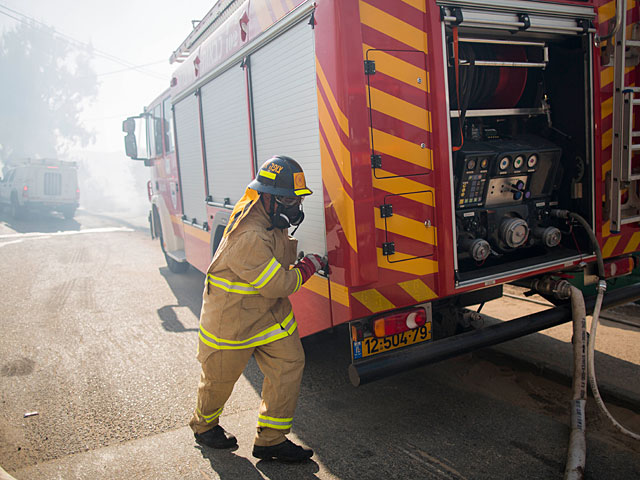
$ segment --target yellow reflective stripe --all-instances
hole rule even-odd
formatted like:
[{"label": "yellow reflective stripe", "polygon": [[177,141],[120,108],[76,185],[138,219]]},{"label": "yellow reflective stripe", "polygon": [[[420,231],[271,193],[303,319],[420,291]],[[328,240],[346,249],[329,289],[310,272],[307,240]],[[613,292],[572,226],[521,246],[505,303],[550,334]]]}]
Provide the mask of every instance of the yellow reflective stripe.
[{"label": "yellow reflective stripe", "polygon": [[260,415],[259,414],[258,425],[259,426],[278,429],[288,429],[292,427],[293,418],[283,418],[271,417]]},{"label": "yellow reflective stripe", "polygon": [[309,190],[310,189],[305,188],[303,189],[294,190],[294,193],[298,196],[305,195],[309,195],[313,193]]},{"label": "yellow reflective stripe", "polygon": [[232,282],[227,280],[220,277],[217,277],[211,274],[208,274],[208,283],[227,292],[234,293],[251,295],[252,294],[259,294],[258,290],[257,290],[251,285],[246,283],[238,282]]},{"label": "yellow reflective stripe", "polygon": [[199,408],[196,409],[199,415],[208,423],[212,422],[214,420],[219,417],[222,412],[224,407],[219,408],[217,411],[210,415],[204,415]]},{"label": "yellow reflective stripe", "polygon": [[302,275],[299,268],[294,268],[295,272],[297,276],[297,281],[296,286],[294,289],[293,293],[297,292],[301,287],[302,283]]},{"label": "yellow reflective stripe", "polygon": [[281,265],[274,257],[260,274],[251,284],[259,289],[265,286],[273,277],[277,271],[281,268]]},{"label": "yellow reflective stripe", "polygon": [[279,324],[274,325],[253,336],[248,339],[242,340],[228,340],[219,338],[209,332],[200,324],[199,337],[201,341],[212,348],[222,350],[227,350],[251,348],[267,344],[285,337],[292,334],[298,326],[292,310],[288,316]]},{"label": "yellow reflective stripe", "polygon": [[259,173],[259,175],[270,179],[274,179],[276,178],[276,174],[275,173],[261,170]]}]

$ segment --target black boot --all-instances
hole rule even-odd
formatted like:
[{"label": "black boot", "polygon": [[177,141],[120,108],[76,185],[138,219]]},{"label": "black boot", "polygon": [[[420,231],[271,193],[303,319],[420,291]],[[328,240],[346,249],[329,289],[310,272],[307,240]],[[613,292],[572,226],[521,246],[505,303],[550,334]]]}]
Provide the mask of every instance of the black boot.
[{"label": "black boot", "polygon": [[299,462],[303,462],[309,459],[313,456],[313,451],[310,449],[304,448],[295,444],[289,440],[285,440],[284,442],[273,446],[258,446],[254,445],[252,454],[255,457],[260,459],[269,460],[273,459],[292,463]]},{"label": "black boot", "polygon": [[231,448],[238,444],[236,437],[228,433],[220,426],[216,425],[215,427],[201,434],[194,434],[197,443],[216,449],[222,449]]}]

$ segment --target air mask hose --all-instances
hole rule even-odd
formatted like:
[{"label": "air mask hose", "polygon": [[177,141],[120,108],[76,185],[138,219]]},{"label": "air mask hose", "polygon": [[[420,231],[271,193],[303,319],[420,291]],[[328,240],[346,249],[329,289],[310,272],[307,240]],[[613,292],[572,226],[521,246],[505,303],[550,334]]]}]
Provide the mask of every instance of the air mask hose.
[{"label": "air mask hose", "polygon": [[581,216],[575,213],[564,210],[552,210],[551,215],[560,218],[574,220],[581,224],[589,236],[597,257],[598,275],[599,279],[598,286],[598,291],[593,313],[587,353],[588,365],[587,369],[589,381],[593,395],[599,408],[602,412],[620,432],[637,440],[640,440],[640,435],[627,429],[614,419],[606,407],[601,397],[599,392],[595,370],[595,348],[597,328],[604,294],[606,290],[604,263],[601,250],[596,237],[593,231],[586,220]]}]

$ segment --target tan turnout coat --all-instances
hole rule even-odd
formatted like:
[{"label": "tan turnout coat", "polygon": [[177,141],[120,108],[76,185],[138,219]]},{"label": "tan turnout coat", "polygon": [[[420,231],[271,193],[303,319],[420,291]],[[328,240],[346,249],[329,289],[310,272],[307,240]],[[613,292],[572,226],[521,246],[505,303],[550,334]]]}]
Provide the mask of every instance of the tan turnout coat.
[{"label": "tan turnout coat", "polygon": [[[287,230],[276,229],[268,230],[271,222],[260,200],[246,206],[251,210],[237,217],[238,224],[226,232],[207,271],[200,321],[198,358],[202,363],[214,350],[230,350],[248,348],[266,344],[292,334],[297,327],[290,301],[287,297],[301,288],[302,278],[298,269],[289,269],[296,259],[297,240],[288,236]],[[236,220],[235,209],[230,223]]]}]

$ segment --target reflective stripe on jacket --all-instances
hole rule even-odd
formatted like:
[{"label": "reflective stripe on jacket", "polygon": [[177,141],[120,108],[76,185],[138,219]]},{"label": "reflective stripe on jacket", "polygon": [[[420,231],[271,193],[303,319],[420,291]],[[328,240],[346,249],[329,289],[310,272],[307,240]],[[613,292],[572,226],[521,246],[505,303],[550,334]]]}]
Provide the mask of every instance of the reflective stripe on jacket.
[{"label": "reflective stripe on jacket", "polygon": [[296,261],[297,241],[289,236],[287,230],[274,229],[268,230],[270,222],[262,204],[259,200],[228,236],[224,236],[209,267],[207,274],[200,320],[198,357],[202,362],[213,350],[250,348],[266,344],[291,334],[297,327],[290,302],[287,297],[301,288],[302,277],[298,269],[288,268]]}]

